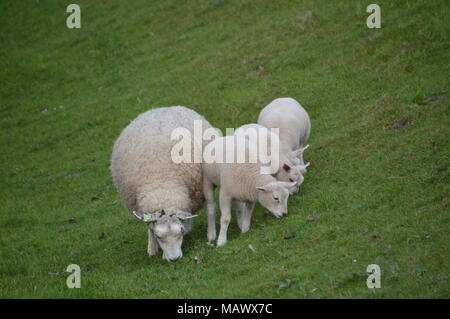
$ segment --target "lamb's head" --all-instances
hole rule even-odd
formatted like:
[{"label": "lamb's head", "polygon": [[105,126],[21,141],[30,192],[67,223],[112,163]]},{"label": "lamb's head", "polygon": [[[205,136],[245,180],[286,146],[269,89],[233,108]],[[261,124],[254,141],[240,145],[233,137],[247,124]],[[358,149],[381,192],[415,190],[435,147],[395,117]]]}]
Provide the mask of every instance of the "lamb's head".
[{"label": "lamb's head", "polygon": [[289,195],[289,188],[294,187],[297,183],[275,181],[260,187],[255,187],[258,191],[258,202],[267,209],[278,218],[279,218],[288,213],[287,203]]},{"label": "lamb's head", "polygon": [[289,192],[291,195],[298,192],[300,185],[304,182],[304,178],[303,174],[306,172],[306,168],[311,164],[309,162],[305,165],[295,165],[284,163],[282,167],[276,176],[278,181],[291,182],[295,182],[294,186],[289,188]]},{"label": "lamb's head", "polygon": [[171,209],[154,212],[139,212],[133,211],[133,215],[138,219],[146,223],[151,231],[159,246],[163,252],[163,259],[169,261],[173,261],[182,257],[182,248],[183,236],[191,230],[192,224],[191,218],[198,216],[178,209],[172,208]]},{"label": "lamb's head", "polygon": [[[297,165],[304,165],[303,154],[305,150],[309,148],[309,145],[304,146],[306,147],[302,147],[296,150],[289,152],[288,155],[287,155],[290,160],[292,164]],[[304,174],[306,173],[306,167],[305,170],[301,173]]]}]

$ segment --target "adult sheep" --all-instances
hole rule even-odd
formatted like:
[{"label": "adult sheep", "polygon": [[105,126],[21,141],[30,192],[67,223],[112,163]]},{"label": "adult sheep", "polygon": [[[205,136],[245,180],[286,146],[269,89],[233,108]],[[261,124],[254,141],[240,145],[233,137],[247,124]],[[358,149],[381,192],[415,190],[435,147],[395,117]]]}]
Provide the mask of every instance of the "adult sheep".
[{"label": "adult sheep", "polygon": [[[155,255],[161,246],[164,260],[172,261],[182,257],[182,247],[183,236],[191,230],[193,213],[201,209],[204,201],[202,185],[202,171],[201,162],[175,163],[171,157],[173,146],[179,142],[170,138],[175,129],[181,129],[189,132],[191,138],[189,142],[194,152],[201,151],[208,141],[203,141],[202,137],[204,129],[212,129],[211,125],[205,118],[194,111],[182,106],[153,109],[141,114],[123,130],[114,145],[111,162],[111,170],[114,184],[118,190],[126,208],[137,218],[148,225],[148,246],[147,251],[149,256]],[[201,134],[194,134],[194,123],[197,119],[201,125]]]}]

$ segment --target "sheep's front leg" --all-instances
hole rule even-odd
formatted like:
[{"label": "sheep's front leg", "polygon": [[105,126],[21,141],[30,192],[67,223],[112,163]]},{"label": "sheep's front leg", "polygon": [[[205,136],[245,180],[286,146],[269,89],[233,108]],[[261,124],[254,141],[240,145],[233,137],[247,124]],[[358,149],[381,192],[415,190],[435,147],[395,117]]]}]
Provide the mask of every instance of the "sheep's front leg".
[{"label": "sheep's front leg", "polygon": [[226,244],[227,240],[227,230],[230,222],[231,216],[231,210],[232,198],[223,191],[223,188],[221,188],[220,197],[220,208],[221,212],[220,227],[219,238],[218,236],[217,246],[220,247]]},{"label": "sheep's front leg", "polygon": [[155,256],[158,251],[159,247],[159,245],[152,231],[149,226],[148,231],[148,245],[147,250],[149,257]]},{"label": "sheep's front leg", "polygon": [[206,202],[206,206],[208,218],[208,226],[207,231],[208,245],[212,245],[212,243],[216,238],[215,212],[216,206],[214,198],[214,186],[211,182],[206,179],[204,179],[203,184],[203,189]]},{"label": "sheep's front leg", "polygon": [[250,227],[252,214],[255,204],[256,203],[248,202],[244,202],[246,203],[242,203],[242,209],[240,227],[242,233],[244,233],[248,231]]}]

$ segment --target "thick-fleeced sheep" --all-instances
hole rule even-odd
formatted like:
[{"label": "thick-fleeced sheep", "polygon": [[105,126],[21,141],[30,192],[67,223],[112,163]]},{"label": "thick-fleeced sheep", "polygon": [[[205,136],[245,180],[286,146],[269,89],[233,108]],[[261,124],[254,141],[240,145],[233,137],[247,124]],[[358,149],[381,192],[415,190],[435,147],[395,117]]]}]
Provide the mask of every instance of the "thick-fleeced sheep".
[{"label": "thick-fleeced sheep", "polygon": [[182,257],[182,245],[183,235],[190,230],[192,214],[202,208],[204,201],[202,182],[202,171],[201,162],[193,163],[174,163],[171,153],[173,147],[178,141],[170,138],[176,128],[182,128],[191,135],[192,139],[189,143],[192,147],[192,151],[197,151],[205,146],[208,141],[202,141],[202,134],[195,136],[194,131],[194,120],[202,124],[202,130],[213,128],[201,115],[190,109],[180,106],[153,109],[141,114],[122,131],[113,148],[111,163],[111,170],[114,183],[127,209],[136,217],[148,225],[148,256],[156,255],[159,246],[163,251],[163,259],[172,260]]}]

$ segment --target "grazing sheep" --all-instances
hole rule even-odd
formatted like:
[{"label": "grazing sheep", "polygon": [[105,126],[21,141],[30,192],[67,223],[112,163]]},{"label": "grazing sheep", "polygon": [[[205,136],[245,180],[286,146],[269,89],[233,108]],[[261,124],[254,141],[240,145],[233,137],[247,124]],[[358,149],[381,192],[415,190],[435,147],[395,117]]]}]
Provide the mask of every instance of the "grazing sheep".
[{"label": "grazing sheep", "polygon": [[[194,130],[194,120],[201,121],[203,130],[213,127],[200,115],[193,110],[180,106],[153,109],[141,114],[123,130],[114,145],[111,162],[111,170],[114,183],[126,207],[134,216],[148,225],[148,256],[156,255],[159,246],[163,251],[163,258],[169,261],[182,257],[182,243],[183,237],[191,228],[193,213],[202,208],[204,201],[202,185],[202,172],[201,163],[174,163],[171,154],[172,147],[178,142],[170,137],[175,128],[186,128],[191,134]],[[195,152],[208,143],[202,140],[203,131],[198,138],[194,133],[190,142]]]},{"label": "grazing sheep", "polygon": [[[235,135],[243,136],[248,138],[260,147],[259,143],[267,143],[267,150],[270,150],[272,145],[272,141],[275,141],[275,145],[278,145],[278,150],[275,151],[275,154],[270,154],[270,157],[278,156],[278,160],[277,163],[279,164],[275,173],[275,177],[280,181],[291,182],[296,182],[295,186],[289,189],[291,195],[298,192],[300,186],[304,180],[303,174],[309,165],[301,165],[297,156],[293,154],[292,149],[285,143],[279,139],[278,135],[266,127],[262,125],[252,123],[244,125],[237,129],[234,134]],[[305,148],[301,148],[302,153]]]},{"label": "grazing sheep", "polygon": [[[258,162],[254,163],[250,163],[247,157],[251,151],[256,149],[256,145],[244,137],[234,135],[215,139],[206,146],[205,150],[205,154],[215,154],[216,162],[206,161],[203,165],[203,186],[208,215],[208,243],[211,244],[216,238],[214,188],[220,185],[220,203],[221,217],[220,222],[221,226],[217,244],[219,247],[224,245],[227,241],[227,231],[231,216],[231,207],[232,201],[246,202],[251,211],[254,202],[258,202],[265,207],[277,217],[281,217],[288,213],[287,204],[289,193],[288,188],[293,186],[296,183],[281,182],[277,181],[272,175],[261,173],[261,164]],[[236,154],[233,157],[233,162],[226,162],[223,155]],[[246,226],[250,224],[251,215],[244,217]],[[235,161],[240,155],[247,160],[242,163]]]},{"label": "grazing sheep", "polygon": [[307,147],[303,147],[310,136],[311,124],[308,114],[304,108],[295,100],[291,98],[277,98],[261,110],[258,119],[258,124],[262,125],[268,128],[279,128],[279,136],[281,141],[290,147],[292,153],[290,157],[299,157],[300,161],[300,164],[304,165],[303,152]]},{"label": "grazing sheep", "polygon": [[[263,142],[267,143],[267,150],[271,150],[272,142],[278,143],[278,152],[271,154],[271,157],[278,156],[278,167],[275,176],[278,181],[291,182],[297,182],[294,186],[289,188],[290,196],[298,192],[300,186],[304,180],[303,174],[310,163],[301,166],[297,157],[288,157],[292,155],[292,149],[282,141],[280,141],[278,135],[262,125],[252,123],[241,126],[235,131],[234,135],[243,136],[248,138],[260,147],[258,143]],[[234,201],[238,225],[238,226],[243,234],[249,230],[252,213],[254,207],[254,203],[245,203],[247,202]]]}]

